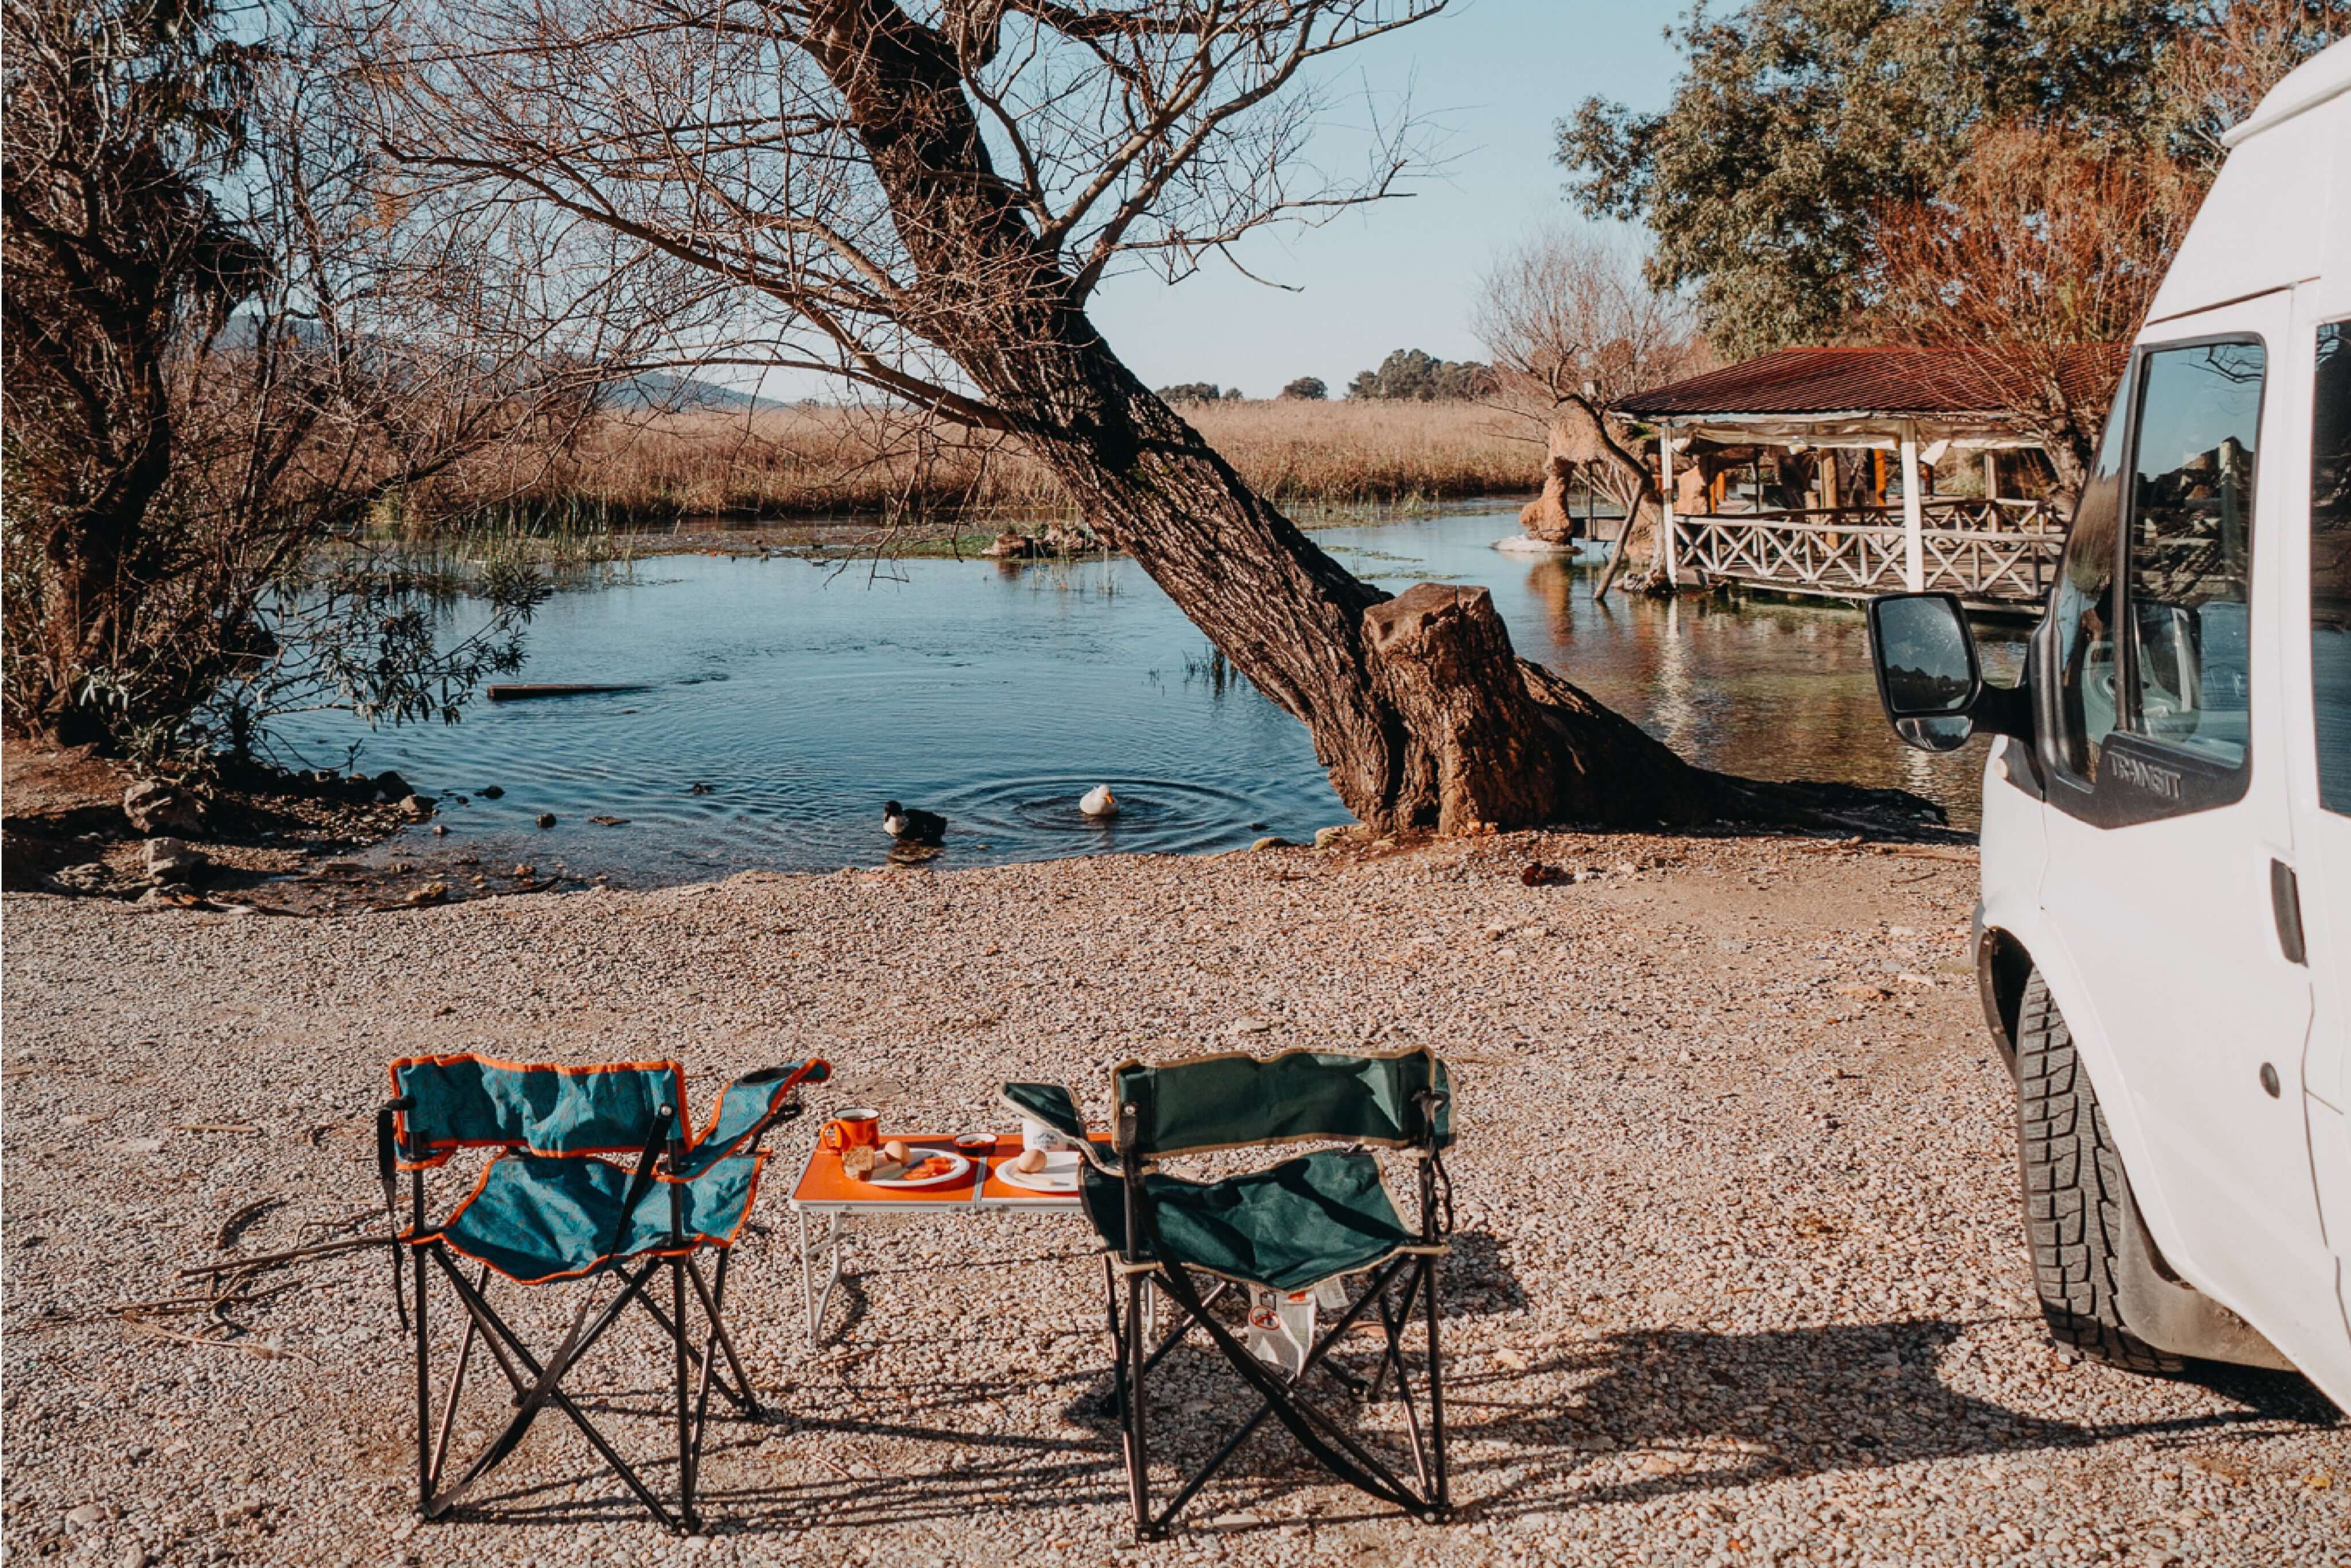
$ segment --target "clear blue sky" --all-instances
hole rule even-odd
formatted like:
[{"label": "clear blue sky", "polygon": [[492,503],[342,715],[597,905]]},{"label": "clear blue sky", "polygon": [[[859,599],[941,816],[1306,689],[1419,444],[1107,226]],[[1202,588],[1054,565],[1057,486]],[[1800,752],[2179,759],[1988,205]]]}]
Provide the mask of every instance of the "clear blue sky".
[{"label": "clear blue sky", "polygon": [[1322,376],[1336,394],[1349,378],[1395,348],[1421,348],[1444,359],[1483,358],[1469,326],[1478,277],[1496,252],[1544,223],[1576,224],[1552,157],[1554,121],[1594,92],[1647,109],[1666,102],[1678,62],[1661,32],[1685,7],[1680,0],[1459,0],[1437,17],[1343,56],[1355,80],[1386,100],[1408,91],[1416,111],[1445,127],[1451,162],[1441,177],[1415,185],[1415,195],[1348,214],[1322,229],[1281,238],[1257,235],[1238,252],[1251,271],[1301,288],[1293,294],[1251,282],[1220,262],[1174,288],[1144,276],[1114,280],[1097,299],[1093,314],[1112,344],[1149,385],[1207,381],[1267,397],[1295,376]]}]

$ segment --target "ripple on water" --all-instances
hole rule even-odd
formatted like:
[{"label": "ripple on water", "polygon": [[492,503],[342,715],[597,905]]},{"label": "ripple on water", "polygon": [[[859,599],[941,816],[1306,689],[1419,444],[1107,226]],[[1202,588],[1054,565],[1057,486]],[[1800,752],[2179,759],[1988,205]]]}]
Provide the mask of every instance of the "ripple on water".
[{"label": "ripple on water", "polygon": [[[1168,779],[1091,776],[990,780],[952,789],[928,804],[950,821],[950,848],[957,839],[987,841],[1000,839],[1049,845],[1052,853],[1113,852],[1195,853],[1231,846],[1238,833],[1253,829],[1264,814],[1290,803],[1274,792],[1259,800],[1238,789]],[[1079,809],[1081,797],[1097,784],[1107,785],[1121,806],[1115,817],[1090,818]]]}]

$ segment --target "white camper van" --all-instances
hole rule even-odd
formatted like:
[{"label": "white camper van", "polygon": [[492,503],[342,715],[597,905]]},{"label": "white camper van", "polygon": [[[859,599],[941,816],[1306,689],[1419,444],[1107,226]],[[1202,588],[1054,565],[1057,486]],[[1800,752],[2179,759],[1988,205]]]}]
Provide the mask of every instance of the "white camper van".
[{"label": "white camper van", "polygon": [[2298,68],[2228,140],[2231,150],[2134,347],[2021,687],[1986,687],[1957,600],[1913,593],[1875,600],[1869,618],[1882,698],[1906,741],[1940,751],[1980,731],[1997,736],[1984,781],[1978,966],[1988,1022],[2017,1074],[2026,1230],[2046,1319],[2058,1338],[2123,1366],[2165,1372],[2190,1357],[2294,1368],[2351,1409],[2351,42]]}]

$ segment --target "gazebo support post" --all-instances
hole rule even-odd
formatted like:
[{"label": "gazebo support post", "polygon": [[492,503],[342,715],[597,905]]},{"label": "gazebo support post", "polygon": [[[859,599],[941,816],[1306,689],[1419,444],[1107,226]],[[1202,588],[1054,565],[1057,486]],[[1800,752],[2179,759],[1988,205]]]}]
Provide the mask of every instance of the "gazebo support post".
[{"label": "gazebo support post", "polygon": [[1907,421],[1901,425],[1899,452],[1904,495],[1904,538],[1905,580],[1907,591],[1914,593],[1925,591],[1925,570],[1923,543],[1923,502],[1916,427]]},{"label": "gazebo support post", "polygon": [[1661,542],[1665,570],[1668,586],[1678,588],[1677,528],[1676,519],[1673,443],[1673,427],[1669,422],[1660,425],[1661,504]]}]

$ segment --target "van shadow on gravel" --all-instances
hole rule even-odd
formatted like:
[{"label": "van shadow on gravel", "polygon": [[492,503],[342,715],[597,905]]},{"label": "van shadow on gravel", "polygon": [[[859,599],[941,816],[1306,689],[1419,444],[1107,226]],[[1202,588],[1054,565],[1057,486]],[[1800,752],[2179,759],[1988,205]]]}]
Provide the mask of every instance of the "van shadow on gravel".
[{"label": "van shadow on gravel", "polygon": [[[1455,1429],[1533,1451],[1567,1449],[1584,1469],[1620,1450],[1644,1451],[1660,1459],[1629,1479],[1612,1463],[1604,1475],[1546,1477],[1539,1497],[1523,1482],[1487,1491],[1466,1470],[1456,1495],[1480,1498],[1480,1512],[1495,1516],[1649,1499],[1789,1477],[1983,1455],[2087,1448],[2127,1437],[2162,1435],[2183,1441],[2225,1430],[2266,1426],[2332,1427],[2340,1419],[2322,1396],[2297,1375],[2199,1365],[2192,1380],[2244,1406],[2242,1410],[2133,1422],[2076,1423],[2033,1416],[1955,1390],[1942,1379],[1938,1355],[1971,1325],[1933,1318],[1736,1334],[1667,1328],[1620,1333],[1538,1362],[1531,1371],[1589,1376],[1562,1406],[1524,1404],[1510,1396],[1526,1375],[1498,1371],[1457,1379],[1449,1406]],[[1516,1458],[1486,1469],[1510,1471]]]}]

